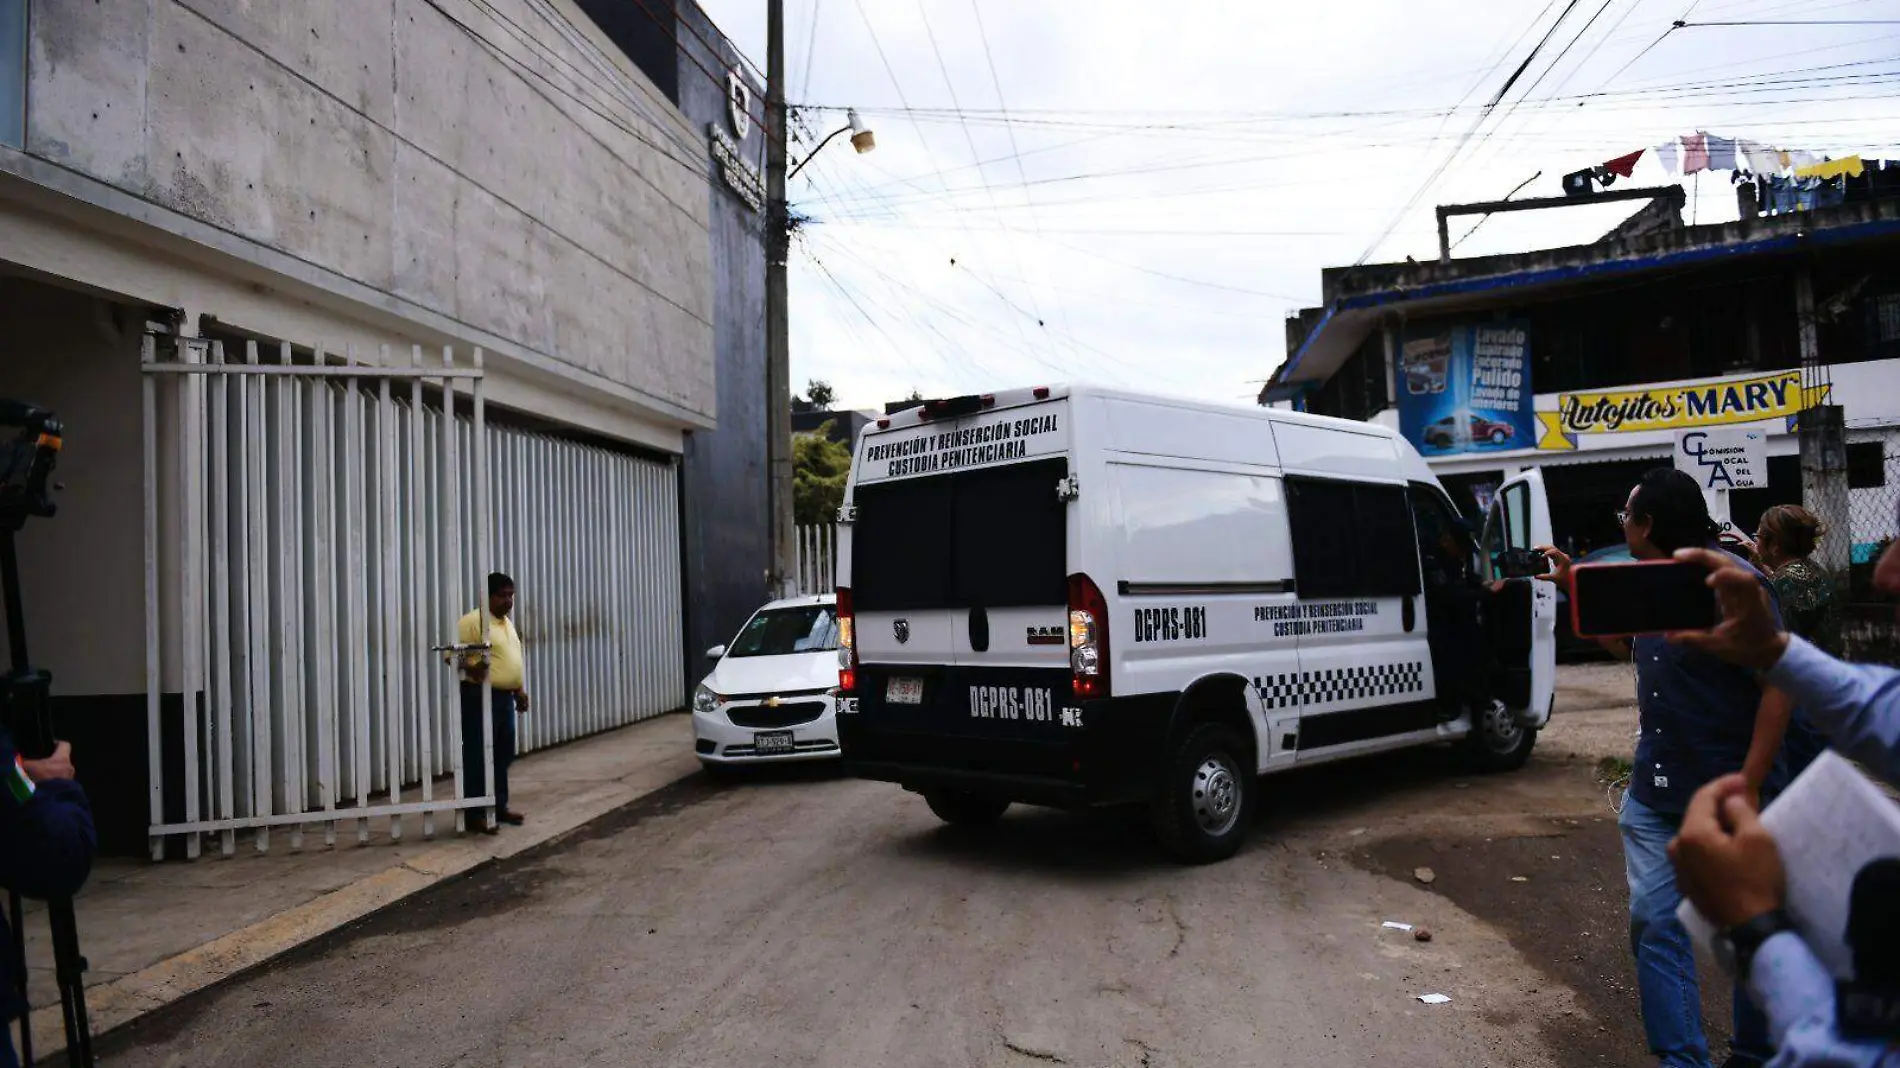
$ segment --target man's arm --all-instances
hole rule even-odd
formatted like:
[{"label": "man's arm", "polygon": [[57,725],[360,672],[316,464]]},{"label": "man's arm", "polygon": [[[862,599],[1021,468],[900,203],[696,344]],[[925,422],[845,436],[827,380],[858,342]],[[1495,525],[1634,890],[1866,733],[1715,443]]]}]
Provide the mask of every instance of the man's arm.
[{"label": "man's arm", "polygon": [[[465,645],[478,644],[483,641],[481,630],[481,616],[480,611],[463,616],[458,622],[458,642]],[[489,667],[480,652],[470,652],[463,657],[462,664],[463,672],[470,681],[479,683],[485,679]]]},{"label": "man's arm", "polygon": [[96,849],[96,835],[86,793],[70,778],[71,766],[65,743],[47,761],[18,761],[10,740],[0,736],[0,763],[8,780],[7,789],[0,791],[0,884],[32,898],[69,897],[85,883]]},{"label": "man's arm", "polygon": [[1836,750],[1855,760],[1889,783],[1900,782],[1900,670],[1879,665],[1848,664],[1834,659],[1798,637],[1789,636],[1785,651],[1763,677],[1798,702],[1813,725],[1827,736]]},{"label": "man's arm", "polygon": [[1708,550],[1688,549],[1677,552],[1676,559],[1699,564],[1711,570],[1707,582],[1719,599],[1722,619],[1714,629],[1673,634],[1670,639],[1705,651],[1739,665],[1763,671],[1765,681],[1787,694],[1840,752],[1854,759],[1888,783],[1900,783],[1900,670],[1878,665],[1848,664],[1820,652],[1804,640],[1781,631],[1767,593],[1754,574],[1734,564],[1730,558]]},{"label": "man's arm", "polygon": [[1798,932],[1782,931],[1765,940],[1754,954],[1746,980],[1751,995],[1767,1016],[1776,1056],[1772,1064],[1790,1066],[1816,1065],[1831,1068],[1877,1068],[1900,1064],[1900,1053],[1884,1042],[1846,1039],[1836,1031],[1836,990],[1831,976]]},{"label": "man's arm", "polygon": [[1742,770],[1752,792],[1758,799],[1763,784],[1773,769],[1776,758],[1783,743],[1794,705],[1792,700],[1782,691],[1771,685],[1763,685],[1751,742]]}]

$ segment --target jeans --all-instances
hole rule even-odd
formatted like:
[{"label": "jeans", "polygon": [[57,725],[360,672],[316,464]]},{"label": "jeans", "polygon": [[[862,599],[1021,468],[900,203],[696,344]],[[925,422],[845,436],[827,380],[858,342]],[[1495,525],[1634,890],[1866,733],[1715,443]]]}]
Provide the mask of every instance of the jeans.
[{"label": "jeans", "polygon": [[[1642,1014],[1649,1046],[1664,1068],[1710,1068],[1709,1050],[1701,1019],[1701,1002],[1691,939],[1675,914],[1682,900],[1665,848],[1679,829],[1682,815],[1651,810],[1628,795],[1618,822],[1623,839],[1630,898],[1630,939],[1636,966]],[[1733,993],[1734,1035],[1731,1044],[1733,1053],[1765,1063],[1772,1054],[1767,1021],[1738,980]]]},{"label": "jeans", "polygon": [[[461,685],[462,766],[464,773],[464,796],[477,797],[485,793],[483,727],[480,713],[482,686],[464,681]],[[514,691],[492,690],[491,715],[493,727],[493,756],[495,768],[495,813],[507,812],[509,798],[508,769],[515,752],[515,695]]]}]

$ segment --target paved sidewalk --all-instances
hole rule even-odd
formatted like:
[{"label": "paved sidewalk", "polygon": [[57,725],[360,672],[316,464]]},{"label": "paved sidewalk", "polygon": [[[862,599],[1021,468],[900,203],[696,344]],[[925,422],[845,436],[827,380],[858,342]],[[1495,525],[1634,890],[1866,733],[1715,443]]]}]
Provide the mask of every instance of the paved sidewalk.
[{"label": "paved sidewalk", "polygon": [[[698,770],[688,716],[675,713],[518,759],[511,770],[512,806],[528,816],[524,827],[504,827],[498,836],[454,833],[452,817],[437,818],[435,838],[423,838],[421,816],[406,817],[401,841],[390,841],[386,819],[373,827],[370,843],[359,846],[347,823],[334,848],[326,847],[321,829],[304,833],[302,850],[292,851],[288,832],[274,832],[269,853],[258,853],[246,839],[228,859],[213,850],[197,861],[144,862],[114,858],[100,862],[75,904],[82,949],[89,961],[87,999],[95,1034],[103,1033],[449,878],[556,838]],[[26,921],[36,1055],[46,1056],[65,1047],[45,920],[30,903]]]}]

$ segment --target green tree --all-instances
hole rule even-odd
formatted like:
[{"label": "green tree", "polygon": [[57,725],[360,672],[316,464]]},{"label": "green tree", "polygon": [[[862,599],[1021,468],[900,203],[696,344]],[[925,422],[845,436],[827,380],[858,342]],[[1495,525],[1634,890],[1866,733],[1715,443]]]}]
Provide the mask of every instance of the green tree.
[{"label": "green tree", "polygon": [[793,443],[794,485],[794,514],[796,523],[802,525],[834,523],[843,498],[844,489],[852,458],[848,446],[830,439],[834,424],[829,420],[813,432],[795,435]]},{"label": "green tree", "polygon": [[922,394],[920,390],[913,388],[910,394],[904,399],[904,403],[909,404],[922,404],[926,399]]},{"label": "green tree", "polygon": [[829,411],[836,399],[834,388],[827,382],[823,380],[812,379],[808,380],[805,398],[811,409],[821,411]]}]

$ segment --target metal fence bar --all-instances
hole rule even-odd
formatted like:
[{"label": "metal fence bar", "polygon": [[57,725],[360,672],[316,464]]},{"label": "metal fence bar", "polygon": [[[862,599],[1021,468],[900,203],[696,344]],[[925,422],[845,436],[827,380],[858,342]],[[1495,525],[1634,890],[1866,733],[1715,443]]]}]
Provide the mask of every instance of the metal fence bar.
[{"label": "metal fence bar", "polygon": [[[388,805],[401,804],[403,729],[398,716],[400,696],[400,620],[398,612],[398,547],[403,534],[398,525],[396,502],[401,489],[395,462],[397,419],[388,377],[379,381],[378,412],[379,499],[381,520],[380,555],[381,595],[378,614],[381,618],[382,656],[382,712]],[[391,819],[390,839],[401,840],[401,820]],[[381,350],[381,365],[389,365],[389,351],[386,345]]]},{"label": "metal fence bar", "polygon": [[[212,651],[215,671],[212,748],[217,778],[211,813],[216,818],[234,818],[233,728],[230,563],[229,438],[227,433],[229,378],[212,379],[210,444],[211,484],[211,591],[213,615]],[[225,830],[220,836],[220,852],[227,856],[235,853],[235,831]],[[222,343],[211,343],[212,362],[222,365],[225,359]]]},{"label": "metal fence bar", "polygon": [[[432,539],[431,516],[424,512],[422,500],[424,473],[424,409],[421,377],[411,379],[409,424],[410,472],[407,503],[411,518],[408,631],[406,660],[414,687],[412,706],[417,709],[418,765],[422,801],[433,801],[434,751],[433,702],[428,699],[427,662],[421,659],[430,644],[426,637],[430,628],[423,618],[427,545]],[[425,809],[422,828],[424,837],[434,837],[434,815]],[[419,372],[422,366],[421,345],[411,345],[411,367]]]},{"label": "metal fence bar", "polygon": [[[158,451],[157,380],[147,373],[141,381],[143,479],[145,659],[148,739],[149,811],[151,825],[163,823],[162,749],[156,742],[162,737],[161,708],[160,602],[158,580]],[[156,338],[148,334],[141,343],[141,363],[148,368],[156,363]],[[152,833],[148,843],[153,860],[164,860],[165,844],[163,837]]]},{"label": "metal fence bar", "polygon": [[[364,468],[366,459],[362,393],[359,382],[353,377],[344,380],[344,433],[347,455],[340,457],[345,486],[342,527],[348,536],[347,558],[343,578],[344,599],[348,609],[344,615],[343,661],[346,676],[345,697],[349,725],[348,764],[352,771],[350,795],[358,808],[368,805],[371,789],[371,763],[368,638],[365,617],[368,600],[366,579],[368,518],[366,505]],[[357,820],[358,843],[368,841],[368,820]],[[356,364],[354,347],[346,351],[346,365]]]},{"label": "metal fence bar", "polygon": [[[310,697],[315,716],[316,791],[311,803],[327,813],[336,809],[336,708],[334,699],[336,652],[334,627],[336,570],[334,549],[333,478],[337,468],[332,431],[332,395],[327,381],[311,382],[306,423],[310,441],[312,482],[308,494],[312,555],[306,568],[312,593],[306,663],[310,668]],[[333,819],[324,824],[325,846],[334,847],[338,824]],[[316,363],[327,363],[323,349],[316,350]]]},{"label": "metal fence bar", "polygon": [[[250,631],[250,688],[252,711],[251,775],[253,814],[275,811],[272,793],[272,770],[274,704],[271,686],[270,665],[276,661],[268,653],[274,647],[272,611],[273,600],[268,561],[275,555],[268,537],[266,470],[273,457],[269,442],[266,413],[267,380],[260,377],[253,381],[242,378],[251,433],[251,446],[245,452],[252,457],[247,468],[247,537],[253,610]],[[246,343],[246,365],[256,365],[260,357],[255,341]],[[258,834],[255,845],[260,852],[268,849],[268,829]]]},{"label": "metal fence bar", "polygon": [[[284,544],[292,574],[284,613],[288,648],[305,651],[307,559],[310,531],[306,516],[307,469],[304,430],[304,396],[306,381],[290,376],[280,381],[286,395],[286,425],[287,477],[285,483],[291,536]],[[309,736],[307,686],[307,655],[277,665],[288,677],[284,769],[286,807],[292,814],[309,810],[306,770]],[[291,825],[291,849],[302,849],[304,825],[300,823]],[[280,346],[283,365],[291,365],[295,357],[289,342]]]},{"label": "metal fence bar", "polygon": [[[488,444],[483,380],[478,377],[473,380],[472,411],[476,484],[474,545],[478,568],[485,568],[490,560],[492,522]],[[480,698],[479,716],[483,736],[484,796],[491,799],[496,794],[492,697],[488,676],[484,675]],[[479,634],[486,636],[491,625],[485,582],[477,591]],[[480,369],[484,363],[483,349],[474,348],[472,357],[475,368]],[[491,803],[487,816],[492,826],[500,815]]]},{"label": "metal fence bar", "polygon": [[[445,620],[452,628],[462,612],[459,595],[464,582],[459,519],[461,515],[461,478],[458,460],[458,440],[460,432],[455,415],[456,381],[450,378],[443,381],[442,456],[443,564],[441,594]],[[454,797],[459,800],[466,797],[466,787],[461,759],[461,732],[458,670],[452,667],[447,677],[445,705],[447,748],[444,755],[453,775]],[[441,356],[444,369],[453,369],[453,349],[445,345]],[[455,830],[465,830],[463,810],[455,811]],[[456,634],[451,630],[450,641],[456,640]]]}]

